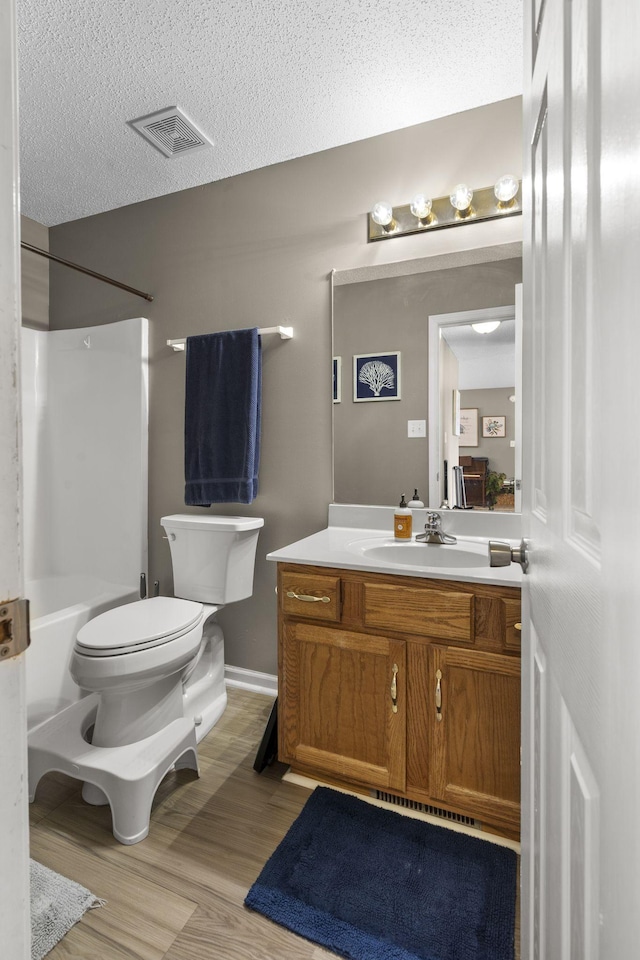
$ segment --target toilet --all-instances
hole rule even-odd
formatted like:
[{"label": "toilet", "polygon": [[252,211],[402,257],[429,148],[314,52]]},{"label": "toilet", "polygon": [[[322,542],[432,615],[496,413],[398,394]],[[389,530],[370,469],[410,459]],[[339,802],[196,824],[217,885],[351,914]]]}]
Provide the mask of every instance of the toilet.
[{"label": "toilet", "polygon": [[174,596],[145,599],[114,608],[94,618],[78,631],[70,663],[71,677],[88,695],[36,729],[29,739],[29,793],[32,801],[38,781],[47,771],[55,769],[84,780],[83,797],[89,804],[111,804],[114,836],[123,843],[135,843],[148,834],[151,803],[159,782],[172,766],[189,766],[197,770],[196,745],[221,717],[226,705],[223,633],[214,616],[225,605],[252,596],[257,536],[264,523],[263,518],[177,514],[160,519],[170,547],[174,578]]}]

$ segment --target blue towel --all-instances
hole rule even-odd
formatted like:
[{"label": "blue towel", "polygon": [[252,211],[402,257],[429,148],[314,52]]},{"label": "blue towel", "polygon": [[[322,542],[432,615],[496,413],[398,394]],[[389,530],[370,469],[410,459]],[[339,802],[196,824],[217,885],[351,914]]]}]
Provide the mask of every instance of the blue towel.
[{"label": "blue towel", "polygon": [[185,505],[209,506],[213,503],[251,503],[257,496],[260,436],[261,384],[261,343],[257,327],[187,338],[186,357],[185,440]]}]

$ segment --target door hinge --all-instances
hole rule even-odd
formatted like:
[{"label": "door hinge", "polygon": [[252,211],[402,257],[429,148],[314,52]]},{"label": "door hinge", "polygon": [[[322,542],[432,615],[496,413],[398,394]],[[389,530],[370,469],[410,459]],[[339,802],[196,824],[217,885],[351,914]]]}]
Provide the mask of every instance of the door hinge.
[{"label": "door hinge", "polygon": [[0,660],[8,659],[26,651],[30,643],[29,618],[29,600],[21,598],[0,603]]}]

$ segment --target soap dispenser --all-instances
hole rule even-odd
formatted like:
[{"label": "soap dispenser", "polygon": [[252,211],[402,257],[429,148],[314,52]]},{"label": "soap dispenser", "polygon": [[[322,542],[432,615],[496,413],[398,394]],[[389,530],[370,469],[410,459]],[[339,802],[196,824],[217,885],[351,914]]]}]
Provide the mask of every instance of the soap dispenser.
[{"label": "soap dispenser", "polygon": [[414,489],[414,494],[412,499],[408,502],[408,507],[416,509],[419,508],[424,508],[424,504],[419,498],[417,489]]},{"label": "soap dispenser", "polygon": [[412,533],[412,513],[405,499],[404,493],[394,515],[394,535],[396,539],[411,539]]}]

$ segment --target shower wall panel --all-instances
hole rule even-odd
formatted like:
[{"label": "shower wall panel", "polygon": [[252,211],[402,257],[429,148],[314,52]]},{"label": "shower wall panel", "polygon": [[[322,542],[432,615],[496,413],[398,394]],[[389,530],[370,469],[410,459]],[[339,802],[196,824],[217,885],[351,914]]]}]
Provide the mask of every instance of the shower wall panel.
[{"label": "shower wall panel", "polygon": [[112,583],[135,586],[147,563],[148,414],[148,323],[143,317],[100,326],[44,332],[23,330],[23,397],[26,557],[25,564],[27,579],[53,575],[89,574]]}]

